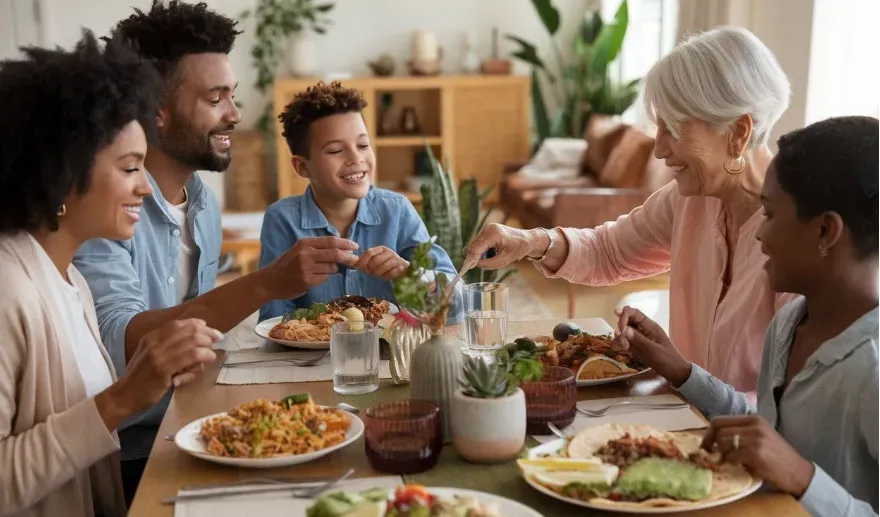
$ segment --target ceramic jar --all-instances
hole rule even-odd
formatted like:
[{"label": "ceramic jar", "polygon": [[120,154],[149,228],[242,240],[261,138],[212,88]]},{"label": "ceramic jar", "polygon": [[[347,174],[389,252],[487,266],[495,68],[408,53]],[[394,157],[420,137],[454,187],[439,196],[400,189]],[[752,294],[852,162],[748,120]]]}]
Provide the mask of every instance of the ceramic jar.
[{"label": "ceramic jar", "polygon": [[526,434],[526,405],[524,392],[518,388],[515,392],[505,397],[497,398],[476,398],[465,395],[463,389],[456,390],[452,406],[452,424],[453,442],[460,455],[467,460],[478,463],[497,463],[507,461],[517,456],[524,445]]},{"label": "ceramic jar", "polygon": [[290,37],[287,47],[287,62],[290,73],[296,77],[309,77],[317,74],[317,51],[315,37],[308,31],[302,31]]},{"label": "ceramic jar", "polygon": [[412,355],[410,365],[411,398],[432,401],[440,407],[441,428],[443,429],[444,443],[450,443],[452,438],[450,414],[452,409],[452,401],[458,388],[463,365],[463,358],[460,340],[453,337],[435,334],[431,338],[417,346]]}]

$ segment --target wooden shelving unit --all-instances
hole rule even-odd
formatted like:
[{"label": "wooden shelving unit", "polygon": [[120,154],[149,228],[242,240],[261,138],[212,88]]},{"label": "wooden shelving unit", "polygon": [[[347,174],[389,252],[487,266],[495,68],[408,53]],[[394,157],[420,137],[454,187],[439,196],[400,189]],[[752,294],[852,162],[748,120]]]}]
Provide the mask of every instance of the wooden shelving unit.
[{"label": "wooden shelving unit", "polygon": [[[405,194],[414,204],[421,204],[421,195],[412,187],[417,155],[427,144],[436,156],[444,161],[448,160],[457,179],[474,177],[482,187],[500,182],[505,163],[523,161],[528,158],[528,128],[530,97],[530,81],[528,76],[479,76],[398,77],[381,78],[365,77],[342,81],[345,86],[360,90],[369,103],[363,114],[373,145],[377,161],[377,185],[385,187],[389,185]],[[380,134],[378,128],[383,97],[392,94],[391,120],[396,120],[404,106],[414,109],[421,128],[420,134]],[[277,145],[278,194],[281,198],[303,193],[308,182],[293,171],[287,145]],[[274,108],[277,114],[299,92],[317,83],[317,79],[280,79],[274,83]],[[278,142],[283,142],[280,125],[275,125]]]}]

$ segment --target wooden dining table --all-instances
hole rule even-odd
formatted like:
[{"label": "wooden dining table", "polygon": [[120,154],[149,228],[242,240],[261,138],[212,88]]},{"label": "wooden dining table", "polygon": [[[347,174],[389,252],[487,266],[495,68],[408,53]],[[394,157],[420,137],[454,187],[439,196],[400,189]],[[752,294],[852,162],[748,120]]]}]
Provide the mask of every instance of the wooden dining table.
[{"label": "wooden dining table", "polygon": [[[174,515],[174,506],[162,503],[166,498],[173,497],[184,487],[237,481],[255,477],[281,477],[297,479],[339,476],[351,468],[356,468],[356,478],[386,475],[373,469],[368,462],[364,450],[363,438],[318,460],[288,468],[268,470],[243,469],[220,465],[196,458],[178,449],[174,443],[166,439],[188,423],[205,416],[225,411],[258,398],[277,399],[292,393],[309,392],[317,404],[330,404],[336,399],[331,381],[228,386],[215,384],[224,355],[221,351],[217,360],[193,383],[176,389],[162,423],[129,513],[129,517],[170,517]],[[693,517],[717,516],[722,517],[799,517],[809,515],[794,498],[785,494],[760,491],[738,501],[712,509],[672,514]],[[651,371],[633,378],[604,385],[578,388],[578,400],[677,393],[660,377]],[[535,320],[508,323],[508,336],[549,334],[557,320]],[[603,516],[616,514],[566,504],[561,515]],[[574,320],[584,328],[610,327],[601,319]],[[531,490],[523,481],[523,490]]]}]

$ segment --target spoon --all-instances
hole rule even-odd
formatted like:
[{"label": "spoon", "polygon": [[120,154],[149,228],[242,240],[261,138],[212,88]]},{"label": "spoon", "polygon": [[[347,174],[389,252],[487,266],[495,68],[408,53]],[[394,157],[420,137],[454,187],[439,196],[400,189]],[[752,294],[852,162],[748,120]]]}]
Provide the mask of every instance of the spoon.
[{"label": "spoon", "polygon": [[339,403],[336,407],[341,410],[354,414],[358,414],[359,413],[359,409],[349,404],[342,402],[344,403]]},{"label": "spoon", "polygon": [[455,285],[471,270],[477,265],[479,259],[474,257],[468,257],[464,262],[461,269],[453,279],[446,287],[444,293],[444,299],[448,300],[454,290]]}]

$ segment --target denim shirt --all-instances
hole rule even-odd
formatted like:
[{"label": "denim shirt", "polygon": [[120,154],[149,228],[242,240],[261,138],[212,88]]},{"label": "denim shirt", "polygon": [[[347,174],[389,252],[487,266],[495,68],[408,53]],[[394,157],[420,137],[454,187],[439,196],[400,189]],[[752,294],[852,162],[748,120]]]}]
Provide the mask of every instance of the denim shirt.
[{"label": "denim shirt", "polygon": [[757,388],[757,407],[752,406],[746,397],[694,364],[688,379],[677,391],[707,415],[759,414],[804,458],[814,463],[815,473],[800,502],[813,516],[832,517],[859,517],[876,516],[878,508],[878,311],[876,307],[857,320],[840,334],[822,344],[806,361],[803,369],[793,377],[777,405],[774,391],[784,384],[789,354],[797,327],[807,311],[804,298],[798,298],[781,309],[772,320],[766,336]]},{"label": "denim shirt", "polygon": [[[404,195],[372,186],[367,196],[359,202],[356,218],[349,230],[347,238],[359,244],[358,255],[375,246],[385,246],[407,260],[411,260],[414,248],[431,237],[414,206]],[[314,200],[312,189],[308,187],[304,195],[285,198],[271,205],[266,212],[262,225],[260,267],[270,264],[302,238],[326,236],[339,236],[339,232],[329,222]],[[258,317],[261,321],[319,302],[326,302],[345,295],[358,295],[383,299],[396,304],[391,282],[350,268],[341,268],[340,273],[333,275],[324,283],[311,289],[301,297],[291,300],[279,300],[264,304]],[[436,272],[445,273],[450,281],[457,273],[447,252],[435,244],[432,250]],[[447,319],[447,323],[460,323],[464,317],[460,288],[456,290]]]},{"label": "denim shirt", "polygon": [[[87,281],[93,296],[102,340],[119,375],[125,372],[125,333],[129,322],[137,313],[177,306],[178,256],[180,252],[181,231],[154,179],[148,174],[154,193],[144,198],[133,238],[126,240],[93,239],[87,242],[76,253],[74,264]],[[191,296],[198,296],[213,288],[216,280],[222,238],[219,206],[213,195],[196,173],[185,186],[189,197],[186,220],[198,254],[198,265],[189,290]],[[147,457],[170,399],[170,390],[157,405],[126,420],[120,427],[123,460]]]}]

